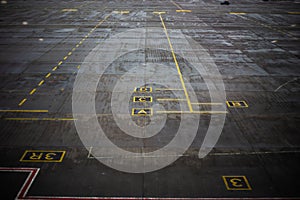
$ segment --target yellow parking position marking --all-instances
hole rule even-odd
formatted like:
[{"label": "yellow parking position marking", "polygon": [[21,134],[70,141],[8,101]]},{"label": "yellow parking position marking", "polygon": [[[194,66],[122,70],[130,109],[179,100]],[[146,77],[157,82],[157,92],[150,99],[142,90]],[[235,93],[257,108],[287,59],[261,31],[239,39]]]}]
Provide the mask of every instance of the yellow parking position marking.
[{"label": "yellow parking position marking", "polygon": [[288,14],[296,15],[300,15],[300,12],[288,12]]},{"label": "yellow parking position marking", "polygon": [[66,153],[66,151],[52,150],[26,150],[22,156],[20,160],[20,162],[62,162],[63,159]]},{"label": "yellow parking position marking", "polygon": [[222,176],[223,180],[227,190],[252,190],[252,189],[246,177],[247,176]]},{"label": "yellow parking position marking", "polygon": [[50,77],[51,75],[50,71],[45,77],[46,78]]},{"label": "yellow parking position marking", "polygon": [[59,67],[63,62],[61,60],[58,64]]},{"label": "yellow parking position marking", "polygon": [[152,108],[132,108],[132,116],[151,116],[152,114]]},{"label": "yellow parking position marking", "polygon": [[168,32],[162,17],[163,16],[159,15],[162,25],[164,29],[165,33],[166,36],[170,47],[170,49],[172,53],[173,59],[175,63],[180,80],[186,97],[188,105],[190,112],[194,111],[193,110],[189,96],[187,91],[186,88],[182,75],[181,71],[180,70],[174,50],[169,37]]},{"label": "yellow parking position marking", "polygon": [[26,113],[48,113],[48,110],[0,110],[0,112],[14,112],[19,113],[17,112]]},{"label": "yellow parking position marking", "polygon": [[152,96],[134,96],[133,98],[133,102],[144,102],[142,103],[147,102],[152,102]]},{"label": "yellow parking position marking", "polygon": [[4,118],[5,120],[20,121],[72,121],[77,119],[74,118]]},{"label": "yellow parking position marking", "polygon": [[244,12],[231,12],[228,14],[239,15],[246,15],[246,13]]},{"label": "yellow parking position marking", "polygon": [[41,80],[38,85],[39,86],[41,86],[44,82],[44,80]]},{"label": "yellow parking position marking", "polygon": [[226,111],[192,111],[194,112],[186,111],[156,111],[157,114],[225,114],[229,112]]},{"label": "yellow parking position marking", "polygon": [[62,9],[62,12],[77,12],[79,10],[77,9],[71,8],[73,9]]},{"label": "yellow parking position marking", "polygon": [[152,87],[148,87],[144,86],[145,87],[136,87],[134,90],[134,92],[145,93],[151,93],[152,91]]},{"label": "yellow parking position marking", "polygon": [[54,71],[59,67],[56,66],[51,70]]},{"label": "yellow parking position marking", "polygon": [[159,98],[155,100],[160,101],[186,101],[186,99],[181,99],[171,98],[161,99],[163,98],[159,99]]},{"label": "yellow parking position marking", "polygon": [[36,90],[36,88],[35,88],[31,90],[30,95],[34,94],[34,93]]},{"label": "yellow parking position marking", "polygon": [[22,106],[26,101],[28,99],[24,98],[18,105],[18,106]]},{"label": "yellow parking position marking", "polygon": [[189,10],[176,10],[176,12],[187,13],[191,13],[193,11]]},{"label": "yellow parking position marking", "polygon": [[247,105],[246,101],[226,101],[226,103],[228,107],[243,108],[248,108],[248,103]]}]

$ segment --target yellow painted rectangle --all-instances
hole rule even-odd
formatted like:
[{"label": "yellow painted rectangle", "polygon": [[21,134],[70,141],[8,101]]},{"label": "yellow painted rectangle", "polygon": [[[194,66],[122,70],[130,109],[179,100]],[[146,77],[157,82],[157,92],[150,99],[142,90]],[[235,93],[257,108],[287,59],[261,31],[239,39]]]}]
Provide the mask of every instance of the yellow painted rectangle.
[{"label": "yellow painted rectangle", "polygon": [[152,108],[132,108],[132,116],[152,116]]},{"label": "yellow painted rectangle", "polygon": [[176,10],[176,12],[190,13],[193,11],[190,10]]},{"label": "yellow painted rectangle", "polygon": [[62,9],[62,12],[77,12],[79,10],[77,9],[72,8],[70,9]]},{"label": "yellow painted rectangle", "polygon": [[246,101],[226,101],[227,106],[231,108],[231,107],[238,108],[248,108],[248,103],[247,105]]},{"label": "yellow painted rectangle", "polygon": [[66,151],[56,150],[26,150],[22,156],[20,160],[20,162],[62,162],[63,159],[65,155]]},{"label": "yellow painted rectangle", "polygon": [[247,176],[237,176],[233,175],[235,176],[222,176],[222,178],[226,187],[227,190],[252,190],[252,189],[246,177]]},{"label": "yellow painted rectangle", "polygon": [[134,96],[133,98],[133,102],[152,102],[152,97],[150,96]]},{"label": "yellow painted rectangle", "polygon": [[136,87],[134,90],[134,92],[144,93],[148,93],[152,92],[152,87],[148,87],[144,86],[146,87]]}]

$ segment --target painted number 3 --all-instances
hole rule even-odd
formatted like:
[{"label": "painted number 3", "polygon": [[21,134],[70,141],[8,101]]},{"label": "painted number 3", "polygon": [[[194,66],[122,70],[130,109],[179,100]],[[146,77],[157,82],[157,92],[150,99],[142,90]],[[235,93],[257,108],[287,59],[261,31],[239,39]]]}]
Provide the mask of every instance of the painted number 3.
[{"label": "painted number 3", "polygon": [[243,187],[242,180],[242,179],[237,178],[234,178],[230,179],[230,181],[233,187]]}]

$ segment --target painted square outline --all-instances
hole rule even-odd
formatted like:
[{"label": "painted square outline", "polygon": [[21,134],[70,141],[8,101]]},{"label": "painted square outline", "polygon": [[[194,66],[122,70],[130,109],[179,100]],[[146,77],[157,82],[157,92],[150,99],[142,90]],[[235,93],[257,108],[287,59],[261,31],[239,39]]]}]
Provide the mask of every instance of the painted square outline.
[{"label": "painted square outline", "polygon": [[[131,112],[132,116],[152,116],[153,111],[152,108],[132,108],[132,114]],[[134,111],[137,109],[141,109],[139,110],[145,109],[149,109],[150,110],[150,114],[143,115],[135,114],[134,115]]]},{"label": "painted square outline", "polygon": [[[139,102],[144,103],[149,102],[153,102],[153,100],[152,96],[134,96],[133,98],[133,102]],[[136,101],[135,98],[150,98],[150,101],[140,102],[142,101]]]},{"label": "painted square outline", "polygon": [[[242,175],[225,175],[227,176],[222,176],[222,178],[227,190],[244,190],[251,191],[252,189],[246,176]],[[242,178],[247,187],[240,188],[236,187],[238,188],[233,188],[229,187],[228,183],[226,178]]]},{"label": "painted square outline", "polygon": [[[62,162],[64,157],[66,153],[66,151],[62,150],[25,150],[25,151],[22,156],[20,160],[18,161],[23,162]],[[62,153],[60,159],[58,160],[50,160],[52,161],[46,160],[24,160],[24,158],[28,152],[29,154],[30,152],[34,152],[47,153]]]},{"label": "painted square outline", "polygon": [[[250,106],[245,102],[247,101],[226,101],[227,106],[230,108],[247,108]],[[241,102],[246,106],[238,106],[240,107],[231,106],[229,102]]]}]

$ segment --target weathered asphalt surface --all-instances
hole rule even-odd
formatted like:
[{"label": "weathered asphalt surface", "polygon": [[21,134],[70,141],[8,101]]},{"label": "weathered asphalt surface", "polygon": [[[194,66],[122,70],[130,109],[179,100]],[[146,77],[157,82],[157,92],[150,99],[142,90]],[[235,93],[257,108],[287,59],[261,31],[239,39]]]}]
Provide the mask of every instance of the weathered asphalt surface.
[{"label": "weathered asphalt surface", "polygon": [[[0,69],[1,73],[0,126],[0,168],[40,168],[39,172],[26,195],[34,197],[113,197],[202,198],[247,197],[286,198],[300,198],[300,179],[299,84],[299,69],[300,1],[286,1],[232,0],[230,6],[220,5],[219,1],[209,0],[187,1],[94,1],[49,1],[17,0],[0,3]],[[193,143],[186,153],[171,165],[153,172],[132,174],[118,171],[104,165],[93,157],[93,147],[89,149],[85,148],[78,135],[72,113],[72,101],[73,85],[79,68],[86,64],[86,58],[95,47],[114,35],[131,29],[155,27],[163,28],[159,15],[152,13],[159,11],[167,12],[161,15],[168,30],[180,31],[194,40],[206,50],[210,57],[208,62],[214,62],[222,76],[225,87],[227,101],[246,101],[249,107],[245,108],[230,108],[223,101],[220,106],[227,109],[225,124],[218,142],[210,153],[203,159],[198,159],[198,151],[211,118],[210,114],[201,115],[198,133]],[[152,63],[175,67],[171,51],[140,49],[117,58],[98,85],[96,97],[96,108],[100,123],[111,139],[122,147],[134,151],[144,148],[150,151],[166,144],[170,141],[177,130],[180,119],[177,114],[168,114],[163,136],[142,141],[143,146],[133,141],[128,147],[129,138],[121,139],[121,131],[114,122],[110,106],[111,94],[117,79],[134,66]],[[0,169],[1,185],[0,199],[15,199],[28,174],[27,172],[14,172]],[[191,82],[199,102],[210,102],[208,90],[199,74],[195,75],[183,58],[178,58],[180,69],[185,79]],[[56,150],[67,151],[62,162],[25,162],[19,161],[26,150]],[[246,176],[252,190],[228,190],[221,176]],[[171,91],[153,91],[153,99],[174,97]],[[160,102],[166,108],[181,109],[175,102]],[[148,118],[144,116],[143,120],[133,119],[142,126],[147,125]],[[161,41],[167,42],[167,37],[157,40],[158,48]],[[210,110],[210,106],[204,105],[199,109]],[[168,76],[168,72],[162,70],[161,77]],[[117,49],[107,49],[107,52],[113,52]],[[176,12],[176,10],[191,10],[183,12]],[[49,112],[37,112],[45,109]],[[130,101],[130,110],[133,106]]]}]

